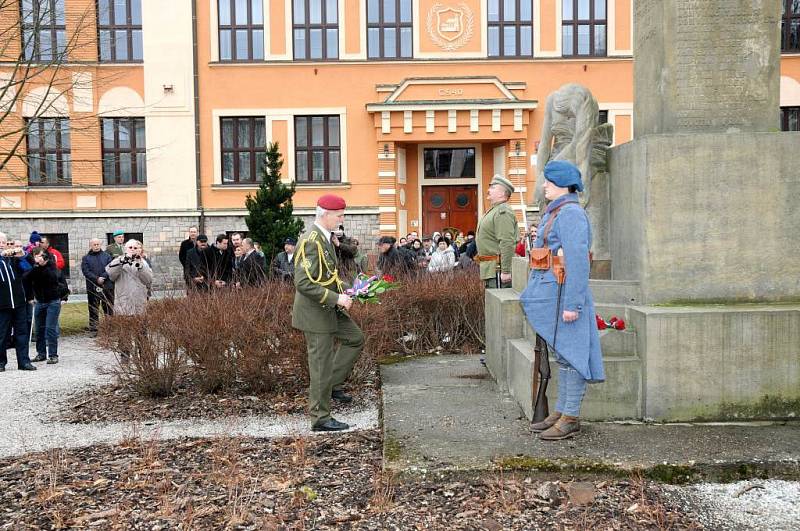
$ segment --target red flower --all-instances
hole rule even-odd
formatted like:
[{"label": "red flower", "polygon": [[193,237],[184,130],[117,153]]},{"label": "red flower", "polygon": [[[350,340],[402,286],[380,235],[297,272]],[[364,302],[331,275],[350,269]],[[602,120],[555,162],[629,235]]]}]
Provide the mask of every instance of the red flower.
[{"label": "red flower", "polygon": [[382,280],[386,281],[387,282],[395,282],[395,277],[389,274],[385,274],[384,276],[383,274]]},{"label": "red flower", "polygon": [[616,316],[612,316],[608,323],[609,325],[613,325],[618,319],[618,317]]},{"label": "red flower", "polygon": [[617,320],[613,322],[613,328],[617,330],[625,330],[626,326],[625,321],[621,319],[617,319]]},{"label": "red flower", "polygon": [[606,323],[599,315],[600,314],[596,314],[596,323],[598,330],[603,330],[607,328],[607,324]]}]

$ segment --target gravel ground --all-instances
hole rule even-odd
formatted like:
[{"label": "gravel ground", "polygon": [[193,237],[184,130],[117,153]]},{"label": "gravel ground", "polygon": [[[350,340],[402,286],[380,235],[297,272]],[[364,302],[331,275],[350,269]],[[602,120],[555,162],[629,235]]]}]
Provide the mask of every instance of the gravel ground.
[{"label": "gravel ground", "polygon": [[[37,364],[37,372],[16,371],[14,351],[9,351],[9,361],[6,372],[0,374],[0,401],[4,406],[0,418],[0,457],[17,455],[60,447],[71,448],[100,443],[113,443],[132,435],[165,439],[181,437],[205,437],[221,435],[241,435],[259,437],[285,437],[311,434],[307,418],[303,415],[282,415],[232,418],[220,420],[144,421],[140,423],[98,423],[80,425],[48,421],[59,410],[67,396],[85,387],[108,383],[110,376],[98,374],[98,368],[114,362],[113,355],[98,348],[92,339],[85,336],[75,336],[61,339],[59,347],[60,362],[56,365]],[[352,430],[372,429],[378,426],[378,412],[376,407],[344,412],[336,418],[351,425]]]},{"label": "gravel ground", "polygon": [[665,491],[667,496],[697,516],[698,520],[705,528],[723,531],[754,530],[787,531],[800,529],[800,482],[776,480],[751,480],[725,484],[701,484],[684,487],[666,486]]}]

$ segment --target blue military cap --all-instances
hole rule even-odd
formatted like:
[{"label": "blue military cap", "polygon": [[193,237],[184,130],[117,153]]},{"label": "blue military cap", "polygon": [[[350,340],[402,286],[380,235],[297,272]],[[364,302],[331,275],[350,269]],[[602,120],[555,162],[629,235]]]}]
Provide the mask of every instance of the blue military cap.
[{"label": "blue military cap", "polygon": [[559,187],[564,188],[574,185],[578,191],[583,191],[584,187],[582,182],[580,170],[571,162],[564,160],[553,160],[546,164],[544,170],[544,178]]}]

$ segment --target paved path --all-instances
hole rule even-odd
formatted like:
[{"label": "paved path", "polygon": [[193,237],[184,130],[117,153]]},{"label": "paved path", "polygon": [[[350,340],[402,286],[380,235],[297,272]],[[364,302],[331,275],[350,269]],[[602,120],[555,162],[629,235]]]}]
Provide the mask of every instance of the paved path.
[{"label": "paved path", "polygon": [[[739,423],[658,425],[635,423],[585,423],[580,438],[547,444],[533,437],[527,420],[513,399],[501,393],[475,356],[436,356],[382,367],[385,467],[410,474],[462,471],[496,471],[499,464],[550,473],[563,481],[591,472],[625,474],[631,469],[641,468],[659,479],[679,479],[687,473],[693,480],[705,478],[736,479],[742,471],[745,476],[800,477],[800,423]],[[721,484],[707,483],[668,487],[669,495],[686,510],[696,514],[707,529],[738,531],[743,530],[794,531],[800,528],[800,481],[755,480]]]},{"label": "paved path", "polygon": [[[63,337],[59,346],[60,362],[56,365],[37,364],[38,370],[34,372],[17,371],[14,352],[9,350],[9,361],[6,372],[0,374],[0,403],[4,404],[0,412],[0,457],[15,455],[59,447],[79,447],[99,443],[112,443],[135,433],[145,438],[156,437],[166,439],[189,436],[243,435],[258,437],[279,437],[311,434],[307,419],[301,415],[263,416],[216,420],[143,421],[139,424],[121,423],[70,424],[47,420],[64,404],[70,394],[83,387],[102,384],[109,381],[109,376],[98,373],[97,369],[114,362],[113,355],[98,348],[92,339],[84,336]],[[353,430],[371,429],[378,426],[378,412],[376,408],[336,416],[351,425]]]},{"label": "paved path", "polygon": [[527,421],[513,399],[499,391],[488,373],[474,356],[436,356],[382,367],[384,430],[393,457],[391,466],[403,470],[438,470],[490,469],[518,455],[531,458],[518,463],[534,465],[541,459],[543,466],[574,462],[595,463],[620,470],[639,468],[652,469],[663,464],[690,466],[700,471],[745,465],[754,470],[778,471],[777,476],[800,477],[800,422],[786,423],[651,424],[635,423],[582,423],[583,434],[577,438],[551,443],[541,441],[532,435]]}]

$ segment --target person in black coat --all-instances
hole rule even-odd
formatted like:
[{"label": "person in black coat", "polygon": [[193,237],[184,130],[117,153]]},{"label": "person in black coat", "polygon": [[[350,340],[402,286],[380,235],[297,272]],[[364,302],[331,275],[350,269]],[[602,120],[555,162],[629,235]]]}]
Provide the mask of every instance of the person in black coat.
[{"label": "person in black coat", "polygon": [[188,232],[187,239],[182,241],[179,250],[179,260],[183,268],[185,281],[187,286],[187,289],[192,287],[192,283],[188,275],[187,262],[187,256],[190,250],[194,248],[196,244],[196,240],[198,236],[198,231],[197,227],[190,227]]},{"label": "person in black coat", "polygon": [[34,262],[33,268],[24,274],[32,285],[36,303],[34,314],[37,334],[36,345],[37,355],[33,360],[34,362],[45,361],[49,364],[54,364],[58,362],[58,341],[60,334],[59,320],[62,302],[66,302],[70,292],[62,272],[57,267],[53,257],[41,247],[33,250],[32,254]]},{"label": "person in black coat", "polygon": [[[16,330],[15,339],[15,348],[19,370],[36,370],[29,358],[29,330],[27,322],[27,306],[22,281],[23,275],[31,267],[24,259],[24,252],[22,248],[6,248],[7,236],[0,232],[0,338],[6,338],[11,326]],[[0,372],[5,371],[7,362],[6,346],[4,342],[0,347]]]},{"label": "person in black coat", "polygon": [[105,268],[112,260],[111,255],[101,249],[101,239],[94,238],[90,242],[90,250],[81,260],[81,272],[85,278],[89,317],[89,332],[94,336],[97,332],[97,327],[100,307],[106,316],[113,314],[113,283],[108,277]]},{"label": "person in black coat", "polygon": [[233,273],[233,255],[230,251],[229,246],[229,239],[227,235],[223,233],[217,236],[215,243],[211,248],[211,253],[213,256],[213,270],[211,275],[214,287],[220,288],[231,284]]},{"label": "person in black coat", "polygon": [[212,276],[214,273],[214,260],[213,249],[209,248],[207,235],[202,234],[197,236],[196,244],[194,248],[189,250],[186,256],[186,269],[192,290],[207,292],[213,284]]},{"label": "person in black coat", "polygon": [[260,285],[266,278],[266,272],[263,260],[255,250],[251,238],[244,238],[242,241],[243,255],[240,260],[237,270],[238,276],[238,281],[237,283],[239,287],[254,286]]}]

